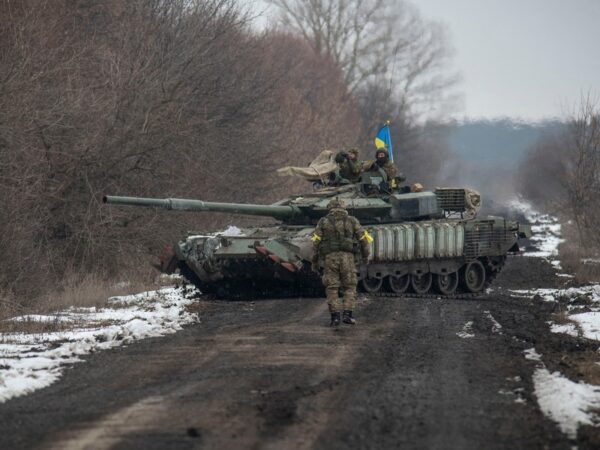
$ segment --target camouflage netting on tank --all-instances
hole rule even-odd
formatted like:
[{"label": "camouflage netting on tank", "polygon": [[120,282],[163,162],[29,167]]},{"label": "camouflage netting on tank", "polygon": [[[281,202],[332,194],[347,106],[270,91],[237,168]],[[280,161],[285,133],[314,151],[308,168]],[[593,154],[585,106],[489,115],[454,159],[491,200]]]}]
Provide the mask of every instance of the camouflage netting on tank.
[{"label": "camouflage netting on tank", "polygon": [[279,176],[301,176],[311,181],[326,181],[330,173],[334,172],[338,167],[337,163],[334,160],[334,152],[331,150],[323,150],[309,165],[308,167],[299,167],[287,166],[276,170]]},{"label": "camouflage netting on tank", "polygon": [[466,213],[468,217],[476,217],[477,214],[481,207],[481,196],[479,192],[473,189],[465,188],[465,205]]}]

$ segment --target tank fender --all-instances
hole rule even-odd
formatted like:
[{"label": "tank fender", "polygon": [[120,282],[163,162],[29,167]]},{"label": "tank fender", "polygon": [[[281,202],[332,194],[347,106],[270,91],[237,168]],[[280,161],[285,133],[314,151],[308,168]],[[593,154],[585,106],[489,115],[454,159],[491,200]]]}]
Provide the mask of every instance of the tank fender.
[{"label": "tank fender", "polygon": [[275,263],[280,265],[290,272],[294,272],[302,268],[303,264],[302,260],[293,249],[274,239],[270,239],[263,242],[257,241],[254,244],[254,248],[257,253],[261,254],[270,259]]}]

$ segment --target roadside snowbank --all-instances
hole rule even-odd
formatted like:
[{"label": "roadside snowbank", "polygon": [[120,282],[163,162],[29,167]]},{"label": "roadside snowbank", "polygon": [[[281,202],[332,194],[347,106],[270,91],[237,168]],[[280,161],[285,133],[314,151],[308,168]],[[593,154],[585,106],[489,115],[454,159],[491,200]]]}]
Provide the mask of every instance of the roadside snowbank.
[{"label": "roadside snowbank", "polygon": [[58,380],[67,365],[82,361],[79,357],[96,351],[131,343],[144,338],[161,336],[179,331],[183,325],[197,322],[198,316],[185,308],[194,301],[186,297],[182,288],[165,288],[161,290],[109,299],[109,307],[100,309],[92,308],[72,308],[52,315],[33,315],[21,316],[10,319],[16,321],[57,322],[70,324],[74,327],[68,331],[45,333],[22,333],[0,334],[0,403],[14,397],[26,394],[47,386]]},{"label": "roadside snowbank", "polygon": [[[508,207],[523,214],[528,222],[532,224],[532,231],[533,235],[530,239],[537,249],[532,251],[524,251],[523,256],[546,258],[550,260],[555,260],[558,255],[558,247],[564,240],[561,236],[561,225],[556,217],[536,211],[530,203],[520,199],[513,199],[508,202]],[[560,270],[560,262],[556,261],[553,265]]]},{"label": "roadside snowbank", "polygon": [[524,351],[525,358],[536,363],[536,368],[533,374],[534,393],[541,411],[549,418],[559,425],[560,430],[572,439],[576,439],[579,426],[584,425],[596,426],[599,418],[596,412],[600,406],[600,387],[583,383],[577,383],[570,380],[558,372],[551,373],[542,362],[542,357],[533,347]]},{"label": "roadside snowbank", "polygon": [[600,387],[590,385],[583,383],[576,383],[563,376],[558,372],[550,373],[544,366],[535,370],[533,377],[535,392],[540,408],[545,415],[549,417],[558,424],[561,431],[571,438],[576,438],[578,428],[582,425],[596,425],[598,421],[598,415],[593,411],[600,408]]},{"label": "roadside snowbank", "polygon": [[[600,417],[596,412],[600,407],[600,387],[581,382],[577,383],[557,372],[551,373],[542,362],[542,356],[532,348],[524,352],[525,358],[535,362],[537,366],[533,374],[534,392],[541,410],[545,415],[558,424],[561,431],[574,440],[580,425],[588,425],[597,426],[600,422]],[[568,323],[549,322],[550,330],[555,333],[561,333],[575,337],[583,337],[600,341],[600,285],[552,289],[510,290],[513,297],[535,298],[541,301],[559,303],[567,313]],[[511,206],[524,214],[528,221],[533,222],[531,242],[536,249],[532,251],[525,251],[524,256],[546,258],[556,270],[562,270],[558,255],[558,247],[564,240],[561,236],[561,227],[556,217],[538,213],[527,202],[515,201]],[[572,278],[570,274],[556,273],[559,277]]]}]

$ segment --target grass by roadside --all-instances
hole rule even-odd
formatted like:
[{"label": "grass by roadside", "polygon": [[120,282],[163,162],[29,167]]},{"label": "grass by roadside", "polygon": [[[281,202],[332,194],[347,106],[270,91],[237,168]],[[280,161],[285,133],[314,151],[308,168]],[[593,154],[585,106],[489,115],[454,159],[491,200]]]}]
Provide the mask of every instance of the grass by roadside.
[{"label": "grass by roadside", "polygon": [[577,285],[600,283],[600,249],[595,248],[591,245],[587,245],[580,243],[575,225],[567,223],[563,223],[561,228],[562,236],[565,240],[559,247],[559,256],[564,272],[574,276],[573,282]]},{"label": "grass by roadside", "polygon": [[[118,280],[107,279],[99,274],[71,275],[65,278],[62,286],[49,290],[46,294],[34,299],[18,299],[9,294],[0,292],[0,333],[42,333],[68,330],[79,325],[75,322],[62,320],[59,314],[52,320],[42,321],[32,317],[21,320],[13,320],[16,316],[55,314],[73,307],[77,308],[102,307],[106,306],[109,298],[137,293],[156,289],[160,287],[159,278],[155,271],[151,272],[126,274]],[[115,308],[119,305],[112,303],[110,307]]]}]

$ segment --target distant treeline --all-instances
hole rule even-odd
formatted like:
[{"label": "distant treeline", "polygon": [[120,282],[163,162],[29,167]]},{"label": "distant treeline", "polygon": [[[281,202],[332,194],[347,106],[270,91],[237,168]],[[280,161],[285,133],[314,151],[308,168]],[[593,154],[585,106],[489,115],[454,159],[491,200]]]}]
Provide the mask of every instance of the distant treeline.
[{"label": "distant treeline", "polygon": [[[101,204],[102,194],[168,197],[190,197],[210,200],[266,202],[310,188],[301,181],[276,177],[275,168],[286,165],[307,165],[323,148],[338,149],[359,146],[363,158],[372,157],[372,137],[383,120],[392,119],[395,148],[402,153],[401,168],[413,180],[434,181],[447,150],[430,135],[425,138],[417,116],[435,95],[444,93],[453,83],[437,74],[445,60],[443,35],[418,17],[418,13],[401,2],[382,1],[403,25],[402,30],[390,35],[394,22],[364,23],[355,38],[360,45],[369,44],[370,52],[353,52],[354,60],[343,57],[347,42],[334,42],[332,36],[318,36],[318,27],[288,21],[291,12],[281,8],[281,23],[267,30],[253,29],[249,11],[242,11],[234,0],[0,0],[0,254],[0,291],[7,295],[38,295],[51,286],[59,285],[66,273],[95,272],[109,277],[148,262],[150,256],[185,232],[223,224],[223,217],[161,213],[144,210],[106,207]],[[376,45],[369,41],[376,31],[388,33]],[[363,17],[362,2],[356,1],[355,17]]]}]

